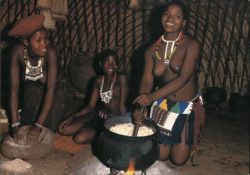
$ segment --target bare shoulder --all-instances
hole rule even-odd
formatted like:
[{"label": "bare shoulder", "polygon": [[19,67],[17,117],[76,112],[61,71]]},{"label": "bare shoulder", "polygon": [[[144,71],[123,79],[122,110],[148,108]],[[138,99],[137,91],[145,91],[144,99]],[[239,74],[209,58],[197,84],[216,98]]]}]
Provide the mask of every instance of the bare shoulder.
[{"label": "bare shoulder", "polygon": [[53,65],[57,65],[57,52],[55,47],[49,46],[47,48],[46,59],[48,60],[49,64]]},{"label": "bare shoulder", "polygon": [[15,54],[21,54],[22,53],[23,55],[24,48],[23,44],[19,43],[15,44],[12,48],[12,53]]},{"label": "bare shoulder", "polygon": [[104,75],[99,75],[95,77],[95,79],[94,83],[96,86],[100,86],[103,76]]},{"label": "bare shoulder", "polygon": [[125,79],[127,75],[125,74],[127,73],[117,73],[118,78],[121,79]]},{"label": "bare shoulder", "polygon": [[149,46],[146,48],[145,56],[148,57],[152,57],[153,52],[154,53],[156,45],[156,41],[154,42]]},{"label": "bare shoulder", "polygon": [[185,37],[187,38],[187,41],[186,46],[188,50],[192,49],[193,51],[193,49],[198,50],[200,50],[200,42],[196,39],[190,36]]},{"label": "bare shoulder", "polygon": [[153,61],[153,55],[155,55],[155,50],[157,42],[156,40],[155,42],[154,42],[146,48],[144,55],[144,59],[145,58],[147,62],[152,63]]},{"label": "bare shoulder", "polygon": [[192,37],[187,37],[187,38],[184,48],[185,46],[185,51],[186,59],[191,61],[192,60],[196,62],[201,58],[200,55],[200,49],[201,49],[199,41],[195,39]]},{"label": "bare shoulder", "polygon": [[117,74],[118,76],[119,81],[122,85],[127,82],[127,74],[125,73],[119,73]]},{"label": "bare shoulder", "polygon": [[11,53],[11,60],[14,61],[14,60],[22,62],[22,61],[24,57],[24,46],[20,43],[13,45]]},{"label": "bare shoulder", "polygon": [[48,54],[57,54],[57,49],[53,46],[48,46],[47,49]]}]

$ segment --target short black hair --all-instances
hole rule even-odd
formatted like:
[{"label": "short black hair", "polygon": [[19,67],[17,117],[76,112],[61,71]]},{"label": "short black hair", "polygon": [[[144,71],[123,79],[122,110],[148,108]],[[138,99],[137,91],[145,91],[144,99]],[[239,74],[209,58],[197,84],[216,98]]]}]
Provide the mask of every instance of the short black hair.
[{"label": "short black hair", "polygon": [[170,1],[170,2],[166,4],[165,9],[166,10],[169,6],[173,5],[177,5],[178,6],[182,9],[183,13],[183,18],[184,20],[188,20],[190,14],[188,13],[190,13],[189,10],[190,10],[186,3],[182,2],[184,1],[178,0],[174,0]]},{"label": "short black hair", "polygon": [[119,63],[118,58],[118,54],[113,50],[109,50],[111,49],[107,50],[104,50],[101,55],[101,59],[102,57],[101,62],[102,64],[107,60],[108,56],[113,56],[114,57],[116,62],[117,62],[117,65]]}]

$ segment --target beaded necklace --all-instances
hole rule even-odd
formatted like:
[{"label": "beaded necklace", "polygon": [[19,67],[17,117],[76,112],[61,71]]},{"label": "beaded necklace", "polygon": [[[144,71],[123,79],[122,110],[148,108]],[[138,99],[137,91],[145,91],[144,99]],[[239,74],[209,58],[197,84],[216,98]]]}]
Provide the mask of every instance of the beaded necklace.
[{"label": "beaded necklace", "polygon": [[[158,59],[165,62],[163,63],[165,64],[169,64],[170,60],[176,49],[179,43],[179,41],[183,39],[183,32],[180,32],[178,36],[175,40],[166,40],[163,35],[158,39],[156,43],[155,54],[157,58]],[[162,42],[166,43],[165,49],[164,58],[160,57],[159,53],[158,52],[159,46],[161,42],[162,44]]]},{"label": "beaded necklace", "polygon": [[111,85],[110,90],[106,91],[107,92],[102,92],[104,84],[104,79],[105,79],[103,75],[101,86],[100,89],[100,93],[101,101],[102,101],[106,104],[110,103],[111,98],[112,100],[113,88],[114,83],[115,85],[116,77],[116,73],[113,77],[113,79]]},{"label": "beaded necklace", "polygon": [[29,60],[28,52],[26,47],[24,47],[24,60],[26,68],[25,71],[25,80],[28,80],[35,81],[40,79],[43,78],[43,71],[42,67],[44,59],[44,57],[40,57],[38,61],[38,65],[36,66],[32,66]]}]

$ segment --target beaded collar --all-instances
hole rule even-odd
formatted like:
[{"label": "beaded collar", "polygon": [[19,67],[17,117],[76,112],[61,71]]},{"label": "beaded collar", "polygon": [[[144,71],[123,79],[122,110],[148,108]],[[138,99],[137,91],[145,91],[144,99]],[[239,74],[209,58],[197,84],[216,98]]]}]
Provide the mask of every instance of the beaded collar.
[{"label": "beaded collar", "polygon": [[[182,40],[184,36],[183,32],[180,32],[178,36],[175,40],[166,40],[163,35],[158,39],[156,43],[155,52],[156,58],[162,61],[164,61],[164,64],[169,64],[170,60],[176,49],[179,43],[179,41],[181,41]],[[166,43],[165,49],[164,58],[160,57],[159,53],[158,52],[159,47],[160,43]]]},{"label": "beaded collar", "polygon": [[26,69],[25,70],[25,80],[37,81],[38,80],[42,78],[43,78],[43,71],[42,67],[44,59],[44,57],[40,57],[38,61],[38,65],[36,66],[32,66],[29,60],[28,51],[26,47],[24,47],[24,60]]}]

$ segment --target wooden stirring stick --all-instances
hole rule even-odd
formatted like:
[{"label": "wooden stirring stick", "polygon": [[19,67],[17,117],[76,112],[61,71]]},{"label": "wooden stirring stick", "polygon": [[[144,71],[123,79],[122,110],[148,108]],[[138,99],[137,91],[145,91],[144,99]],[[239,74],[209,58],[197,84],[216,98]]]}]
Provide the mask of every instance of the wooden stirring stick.
[{"label": "wooden stirring stick", "polygon": [[135,124],[133,131],[133,132],[132,136],[135,137],[137,136],[139,129],[140,125],[139,124]]},{"label": "wooden stirring stick", "polygon": [[[134,137],[136,137],[138,133],[139,129],[139,128],[142,124],[143,123],[137,124],[139,123],[135,123],[135,124],[132,135]],[[144,109],[145,108],[140,106],[141,110],[140,108],[140,112],[142,112],[143,114]]]}]

